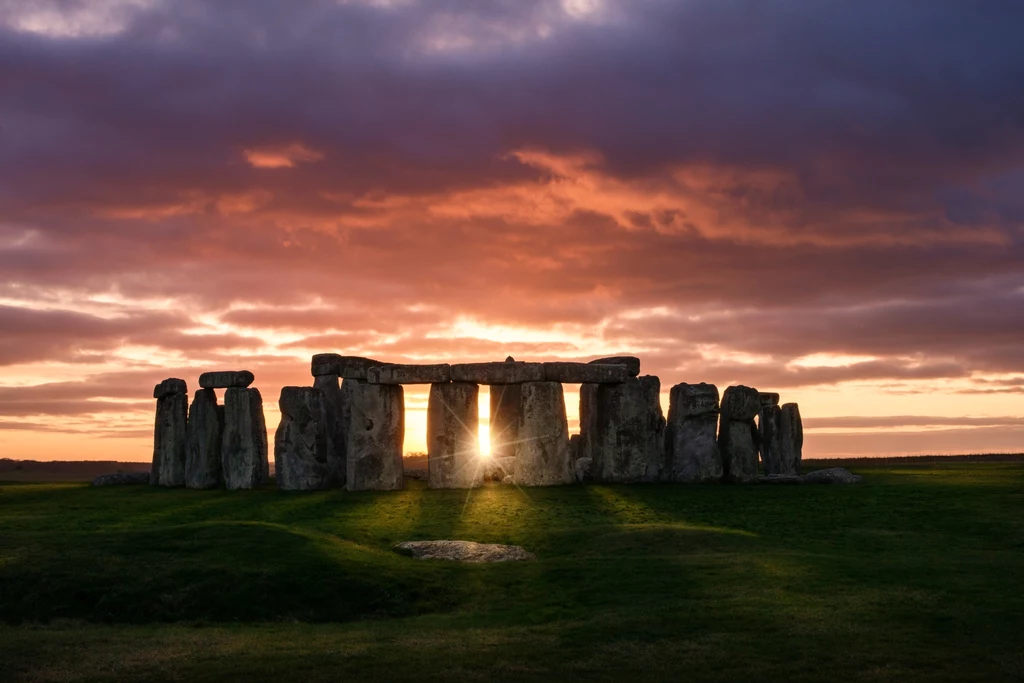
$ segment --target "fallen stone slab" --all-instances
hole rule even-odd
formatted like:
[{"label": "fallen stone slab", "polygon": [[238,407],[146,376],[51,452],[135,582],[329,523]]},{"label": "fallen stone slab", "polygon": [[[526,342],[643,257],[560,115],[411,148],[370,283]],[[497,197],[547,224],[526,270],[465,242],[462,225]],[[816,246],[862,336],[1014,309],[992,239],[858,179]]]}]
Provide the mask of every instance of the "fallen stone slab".
[{"label": "fallen stone slab", "polygon": [[394,547],[401,553],[409,555],[417,559],[437,559],[470,563],[486,563],[536,560],[535,556],[520,546],[495,544],[486,544],[468,541],[452,540],[436,540],[434,541],[412,541],[400,543]]},{"label": "fallen stone slab", "polygon": [[281,421],[276,432],[274,456],[277,487],[281,490],[296,491],[320,490],[328,487],[329,480],[328,459],[328,421],[325,396],[323,391],[314,387],[300,387],[290,386],[282,388],[279,400]]},{"label": "fallen stone slab", "polygon": [[612,356],[589,361],[589,363],[599,365],[622,365],[626,366],[629,377],[635,377],[639,376],[641,367],[641,362],[639,358],[634,356]]},{"label": "fallen stone slab", "polygon": [[436,489],[443,488],[472,488],[483,484],[483,464],[480,457],[478,425],[478,406],[479,386],[475,384],[456,382],[430,384],[427,412],[428,487]]},{"label": "fallen stone slab", "polygon": [[334,353],[324,353],[314,355],[311,360],[311,373],[314,377],[324,375],[336,375],[343,379],[366,379],[369,368],[385,364],[377,360],[354,356],[345,356]]},{"label": "fallen stone slab", "polygon": [[415,364],[387,364],[368,368],[366,378],[370,384],[398,385],[405,384],[430,384],[451,382],[450,364],[419,365]]},{"label": "fallen stone slab", "polygon": [[531,363],[512,361],[505,362],[475,363],[451,365],[451,381],[490,385],[522,384],[528,382],[544,382],[544,365],[540,363]]},{"label": "fallen stone slab", "polygon": [[154,434],[154,449],[150,475],[150,484],[155,486],[178,487],[185,485],[186,448],[188,397],[186,393],[172,393],[157,400]]},{"label": "fallen stone slab", "polygon": [[140,471],[142,472],[122,472],[100,475],[92,480],[92,486],[132,485],[144,485],[149,483],[150,479],[150,472]]},{"label": "fallen stone slab", "polygon": [[167,378],[154,387],[153,398],[158,399],[175,394],[187,394],[187,386],[185,380],[174,378]]},{"label": "fallen stone slab", "polygon": [[521,412],[515,456],[516,460],[514,482],[521,486],[543,486],[575,483],[575,478],[571,460],[567,422],[562,385],[554,382],[529,382],[521,385]]},{"label": "fallen stone slab", "polygon": [[205,388],[245,388],[251,385],[254,380],[254,376],[251,371],[223,371],[207,372],[200,375],[199,380],[200,387]]},{"label": "fallen stone slab", "polygon": [[670,404],[666,430],[667,464],[662,480],[678,483],[694,483],[719,482],[723,475],[723,467],[717,441],[719,410],[719,394],[716,385],[703,383],[698,384],[680,383],[670,390]]},{"label": "fallen stone slab", "polygon": [[195,392],[189,412],[186,434],[186,450],[185,487],[195,489],[206,489],[215,488],[223,484],[222,458],[221,453],[223,434],[223,415],[213,389],[200,389]]},{"label": "fallen stone slab", "polygon": [[625,382],[629,377],[628,368],[624,365],[563,362],[543,362],[544,372],[544,380],[548,381],[573,384],[592,383],[596,384]]},{"label": "fallen stone slab", "polygon": [[835,467],[815,471],[805,474],[801,478],[804,484],[855,484],[863,481],[863,477],[852,473],[846,469],[841,467]]}]

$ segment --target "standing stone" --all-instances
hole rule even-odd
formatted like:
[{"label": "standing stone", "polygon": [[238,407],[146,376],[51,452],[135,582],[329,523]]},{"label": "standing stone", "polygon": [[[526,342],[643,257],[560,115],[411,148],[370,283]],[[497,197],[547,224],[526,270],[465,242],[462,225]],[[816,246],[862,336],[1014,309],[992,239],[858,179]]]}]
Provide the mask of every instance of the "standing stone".
[{"label": "standing stone", "polygon": [[758,420],[759,442],[759,447],[763,472],[766,475],[789,474],[793,472],[783,472],[781,457],[780,427],[781,409],[778,405],[769,403],[762,405]]},{"label": "standing stone", "polygon": [[757,390],[742,385],[727,387],[722,398],[718,445],[722,460],[725,480],[734,483],[756,482],[758,474],[758,443],[759,437],[754,419],[760,410],[760,400]]},{"label": "standing stone", "polygon": [[155,420],[154,439],[154,450],[150,480],[150,484],[168,487],[179,487],[185,485],[186,433],[188,400],[184,380],[170,379],[164,381],[154,389],[154,396],[158,395]]},{"label": "standing stone", "polygon": [[801,469],[803,438],[803,429],[798,404],[794,403],[787,403],[782,406],[779,422],[779,446],[781,473],[786,474],[799,474]]},{"label": "standing stone", "polygon": [[224,391],[224,424],[221,451],[224,480],[227,490],[256,488],[269,480],[269,468],[267,434],[261,394],[257,388],[230,387]]},{"label": "standing stone", "polygon": [[529,382],[521,384],[521,409],[515,455],[516,459],[514,483],[521,486],[535,486],[556,485],[573,483],[575,478],[570,457],[567,420],[562,385],[554,382]]},{"label": "standing stone", "polygon": [[333,487],[341,487],[345,485],[346,477],[346,439],[344,429],[345,422],[342,417],[342,393],[339,383],[338,375],[315,375],[313,386],[323,392],[326,415],[328,486]]},{"label": "standing stone", "polygon": [[325,395],[323,391],[314,387],[283,387],[279,401],[281,420],[276,433],[274,454],[277,485],[280,490],[315,490],[327,488],[329,479],[328,456],[328,422]]},{"label": "standing stone", "polygon": [[723,467],[717,441],[717,433],[719,413],[719,395],[716,385],[703,383],[697,384],[680,383],[671,389],[666,439],[667,467],[663,479],[670,482],[687,483],[719,482],[723,475]]},{"label": "standing stone", "polygon": [[516,445],[521,414],[521,385],[515,384],[507,385],[494,385],[490,387],[490,445],[492,458],[514,457],[516,452]]},{"label": "standing stone", "polygon": [[428,488],[473,488],[482,484],[484,474],[479,452],[478,411],[479,386],[473,383],[431,383],[428,401],[427,416]]},{"label": "standing stone", "polygon": [[596,482],[616,483],[657,482],[660,478],[665,452],[664,437],[665,423],[660,402],[660,379],[655,376],[630,378],[626,383],[601,385],[597,393],[597,426],[591,446],[593,477]]},{"label": "standing stone", "polygon": [[401,385],[369,384],[366,380],[346,379],[342,385],[342,409],[345,422],[347,475],[346,486],[349,491],[399,489],[403,487],[404,477],[402,455],[404,436],[404,391]]},{"label": "standing stone", "polygon": [[588,458],[593,459],[593,444],[597,430],[597,399],[599,384],[580,384],[579,401],[580,439],[577,458]]},{"label": "standing stone", "polygon": [[195,393],[188,415],[185,478],[186,487],[194,489],[206,489],[215,488],[223,484],[221,452],[223,433],[222,413],[219,409],[215,391],[211,389],[199,389]]}]

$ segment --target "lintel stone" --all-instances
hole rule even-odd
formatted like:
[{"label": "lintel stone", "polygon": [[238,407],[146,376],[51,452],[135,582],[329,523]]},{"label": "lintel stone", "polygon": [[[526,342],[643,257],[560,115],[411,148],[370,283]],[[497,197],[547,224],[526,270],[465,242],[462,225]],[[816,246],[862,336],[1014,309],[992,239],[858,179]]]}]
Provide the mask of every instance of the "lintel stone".
[{"label": "lintel stone", "polygon": [[589,361],[590,364],[601,365],[625,365],[629,376],[636,377],[640,375],[641,362],[639,358],[635,356],[612,356]]},{"label": "lintel stone", "polygon": [[154,399],[158,399],[175,394],[187,394],[187,386],[185,380],[174,378],[169,378],[164,380],[155,386],[153,395]]},{"label": "lintel stone", "polygon": [[546,381],[575,384],[591,383],[595,384],[614,383],[624,383],[629,377],[629,371],[625,365],[615,364],[603,364],[564,362],[548,362],[543,364]]},{"label": "lintel stone", "polygon": [[451,377],[449,364],[387,364],[371,367],[367,371],[367,381],[371,384],[386,384],[390,385],[407,384],[424,384],[449,383]]},{"label": "lintel stone", "polygon": [[336,375],[342,379],[366,379],[369,368],[385,364],[376,360],[362,357],[346,356],[334,353],[322,353],[313,355],[311,362],[311,373],[314,377],[326,375]]},{"label": "lintel stone", "polygon": [[252,372],[243,370],[244,371],[223,371],[207,372],[200,375],[199,380],[200,387],[205,388],[245,388],[251,385],[254,380],[254,376]]},{"label": "lintel stone", "polygon": [[451,381],[490,385],[517,384],[544,381],[545,372],[543,363],[531,363],[511,361],[501,362],[458,364],[451,366]]}]

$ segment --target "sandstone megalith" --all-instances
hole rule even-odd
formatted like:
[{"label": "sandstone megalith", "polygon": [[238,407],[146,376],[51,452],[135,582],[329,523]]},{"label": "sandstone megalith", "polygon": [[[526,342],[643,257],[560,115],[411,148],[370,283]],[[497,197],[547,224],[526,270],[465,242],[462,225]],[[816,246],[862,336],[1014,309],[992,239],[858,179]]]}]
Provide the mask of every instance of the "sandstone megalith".
[{"label": "sandstone megalith", "polygon": [[562,362],[548,362],[543,364],[545,381],[574,384],[591,383],[620,383],[626,381],[629,375],[626,365]]},{"label": "sandstone megalith", "polygon": [[514,458],[516,450],[521,410],[521,385],[515,384],[495,385],[490,388],[490,422],[489,426],[490,436],[491,457],[495,459],[508,457]]},{"label": "sandstone megalith", "polygon": [[639,376],[641,367],[641,362],[639,358],[634,356],[612,356],[588,361],[592,364],[605,365],[624,365],[627,369],[628,376],[633,377]]},{"label": "sandstone megalith", "polygon": [[799,474],[801,469],[803,438],[803,429],[798,404],[794,403],[787,403],[782,406],[779,421],[779,454],[781,473],[786,474]]},{"label": "sandstone megalith", "polygon": [[342,415],[342,394],[338,375],[332,374],[314,376],[313,387],[323,391],[326,421],[328,485],[334,487],[340,487],[345,485],[346,477],[346,440],[344,428],[345,424]]},{"label": "sandstone megalith", "polygon": [[482,484],[484,472],[479,452],[478,413],[479,386],[475,384],[457,382],[431,384],[428,401],[427,418],[428,488],[472,488]]},{"label": "sandstone megalith", "polygon": [[280,490],[315,490],[327,488],[329,483],[328,444],[328,422],[325,395],[323,391],[314,387],[293,387],[282,387],[279,402],[281,421],[276,432],[274,457],[277,485]]},{"label": "sandstone megalith", "polygon": [[451,377],[449,364],[418,365],[385,364],[368,368],[366,377],[368,382],[372,384],[432,384],[449,382]]},{"label": "sandstone megalith", "polygon": [[599,385],[586,383],[580,385],[579,402],[579,412],[580,438],[577,452],[574,457],[593,459],[593,442],[597,429],[597,398]]},{"label": "sandstone megalith", "polygon": [[759,447],[763,472],[766,475],[792,474],[793,472],[784,471],[781,456],[781,408],[776,404],[762,404],[758,419]]},{"label": "sandstone megalith", "polygon": [[541,486],[573,483],[575,479],[570,456],[568,430],[562,385],[554,382],[529,382],[521,384],[521,412],[516,446],[514,483],[521,486]]},{"label": "sandstone megalith", "polygon": [[617,483],[654,482],[660,479],[665,453],[664,431],[665,423],[660,403],[660,379],[654,376],[631,378],[622,384],[602,384],[597,391],[597,410],[596,427],[590,445],[593,477],[596,482]]},{"label": "sandstone megalith", "polygon": [[231,490],[256,488],[268,481],[269,473],[267,435],[261,394],[256,388],[229,387],[224,393],[224,421],[221,453],[224,482],[227,489]]},{"label": "sandstone megalith", "polygon": [[170,377],[154,387],[154,396],[157,400],[154,434],[154,449],[150,477],[150,484],[168,487],[179,487],[185,485],[186,441],[188,402],[187,390],[185,380]]},{"label": "sandstone megalith", "polygon": [[366,380],[346,379],[342,385],[342,406],[346,443],[347,489],[351,491],[372,490],[389,490],[402,488],[404,479],[402,453],[404,438],[404,391],[402,385],[369,384]]},{"label": "sandstone megalith", "polygon": [[311,373],[314,377],[324,375],[335,375],[343,379],[366,379],[369,368],[382,365],[380,361],[362,357],[350,356],[344,356],[334,353],[322,353],[313,355],[311,362]]},{"label": "sandstone megalith", "polygon": [[727,387],[722,397],[718,444],[723,466],[725,480],[734,483],[756,482],[758,474],[758,434],[755,419],[761,407],[761,403],[757,390],[740,385]]},{"label": "sandstone megalith", "polygon": [[187,488],[199,489],[208,489],[220,486],[224,483],[221,452],[223,433],[222,411],[220,410],[214,390],[204,388],[196,391],[188,414],[186,449],[185,484]]},{"label": "sandstone megalith", "polygon": [[723,475],[723,467],[717,441],[717,433],[719,414],[719,395],[716,385],[703,383],[697,384],[681,383],[671,388],[666,436],[667,467],[662,480],[680,483],[720,482]]},{"label": "sandstone megalith", "polygon": [[499,362],[459,364],[450,366],[450,379],[454,382],[463,382],[488,385],[517,384],[528,382],[542,382],[545,378],[544,365],[540,363],[531,363],[512,361]]},{"label": "sandstone megalith", "polygon": [[254,380],[254,376],[251,371],[221,371],[207,372],[200,375],[199,380],[200,387],[205,388],[245,388],[251,385]]}]

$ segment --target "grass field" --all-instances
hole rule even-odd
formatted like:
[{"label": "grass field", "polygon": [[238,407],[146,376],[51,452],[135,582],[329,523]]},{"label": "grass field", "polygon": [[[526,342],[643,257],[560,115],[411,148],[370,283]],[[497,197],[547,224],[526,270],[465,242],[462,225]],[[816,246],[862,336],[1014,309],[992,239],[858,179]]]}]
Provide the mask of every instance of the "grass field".
[{"label": "grass field", "polygon": [[[471,493],[427,490],[417,481],[401,492],[284,494],[272,489],[233,493],[127,487],[96,489],[74,484],[1,484],[0,498],[0,679],[6,680],[497,681],[893,680],[988,681],[1024,679],[1024,463],[953,463],[856,469],[867,481],[859,486],[587,486],[525,490],[492,486]],[[413,560],[390,550],[399,541],[437,537],[520,544],[538,555],[537,562],[478,566]]]}]

